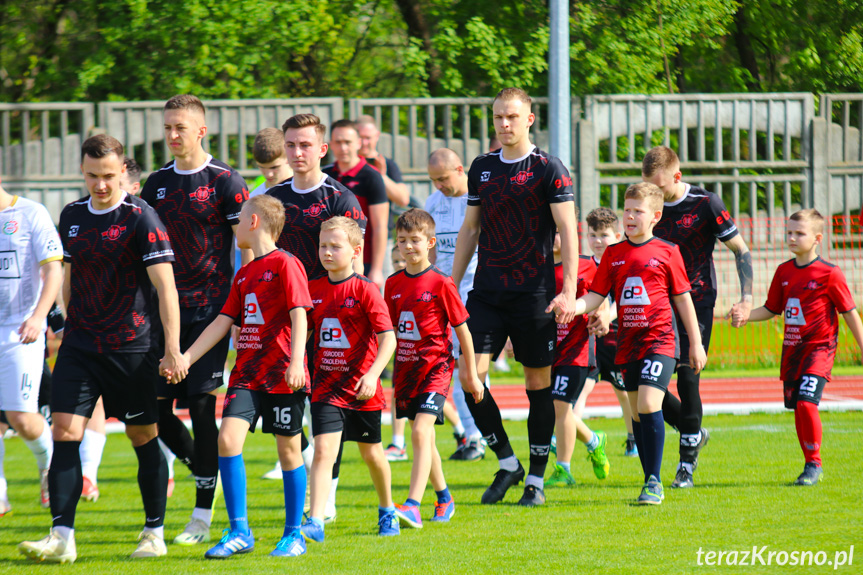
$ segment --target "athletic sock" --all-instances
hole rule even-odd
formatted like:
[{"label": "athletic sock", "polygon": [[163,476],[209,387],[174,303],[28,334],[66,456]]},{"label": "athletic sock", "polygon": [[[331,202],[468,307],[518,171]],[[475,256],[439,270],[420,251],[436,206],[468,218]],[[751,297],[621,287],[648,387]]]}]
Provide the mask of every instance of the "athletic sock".
[{"label": "athletic sock", "polygon": [[407,498],[405,502],[404,506],[411,506],[418,507],[420,506],[420,502],[410,498]]},{"label": "athletic sock", "polygon": [[681,413],[682,409],[680,400],[669,391],[665,395],[662,405],[662,411],[665,422],[674,429],[680,431]]},{"label": "athletic sock", "polygon": [[795,421],[798,438],[800,445],[807,463],[814,463],[820,467],[822,462],[820,454],[820,450],[822,439],[822,425],[817,405],[813,403],[798,400],[795,410]]},{"label": "athletic sock", "polygon": [[53,528],[54,532],[63,538],[67,543],[74,535],[74,529],[69,527],[56,525]]},{"label": "athletic sock", "polygon": [[163,526],[167,502],[167,468],[157,440],[154,438],[146,444],[134,448],[138,461],[138,471],[137,478],[142,497],[146,520],[145,527],[154,528]]},{"label": "athletic sock", "polygon": [[50,497],[50,505],[54,527],[66,527],[70,529],[74,527],[76,507],[81,495],[83,484],[79,452],[80,442],[70,441],[64,441],[55,443],[53,456],[49,470],[48,477]]},{"label": "athletic sock", "polygon": [[[700,434],[703,410],[700,395],[700,377],[690,366],[680,365],[677,372],[677,387],[680,400],[680,416],[678,429],[681,434],[679,449],[681,462],[695,462],[698,442],[692,443],[692,437]],[[683,435],[688,436],[685,442]]]},{"label": "athletic sock", "polygon": [[160,526],[154,528],[146,527],[142,530],[146,533],[148,532],[154,534],[158,538],[164,540],[164,526]]},{"label": "athletic sock", "polygon": [[210,394],[200,394],[189,398],[189,410],[195,438],[194,442],[195,462],[196,497],[195,507],[201,509],[211,509],[213,505],[217,483],[218,467],[218,428],[215,421],[215,409],[216,397]]},{"label": "athletic sock", "polygon": [[642,468],[643,472],[647,477],[644,454],[644,445],[641,422],[634,419],[632,420],[634,440],[638,451],[638,455]]},{"label": "athletic sock", "polygon": [[338,477],[333,477],[331,484],[330,492],[328,495],[328,504],[335,508],[336,502],[336,496],[339,479]]},{"label": "athletic sock", "polygon": [[405,449],[405,436],[403,435],[393,435],[393,439],[392,442],[397,448],[401,449]]},{"label": "athletic sock", "polygon": [[[499,460],[515,455],[502,422],[500,411],[488,387],[486,387],[482,401],[477,404],[472,394],[465,394],[465,401],[474,418],[475,423],[485,439],[489,448],[495,453]],[[551,423],[553,428],[554,419],[552,406],[552,412]]]},{"label": "athletic sock", "polygon": [[567,472],[571,474],[571,462],[565,462],[567,463],[561,462],[556,463]]},{"label": "athletic sock", "polygon": [[223,492],[231,530],[245,534],[249,534],[249,526],[247,514],[247,502],[246,473],[243,456],[240,454],[232,457],[219,457],[219,470],[222,478]]},{"label": "athletic sock", "polygon": [[337,480],[340,474],[340,468],[343,452],[344,441],[343,440],[340,442],[339,449],[336,459],[335,459],[332,472],[332,479]]},{"label": "athletic sock", "polygon": [[386,515],[386,514],[395,512],[395,506],[385,507],[380,507],[379,505],[379,519]]},{"label": "athletic sock", "polygon": [[555,415],[553,402],[550,387],[538,390],[527,390],[527,395],[529,402],[529,411],[527,424],[530,453],[529,475],[543,479],[548,461],[551,439],[554,433]]},{"label": "athletic sock", "polygon": [[306,468],[307,475],[310,474],[314,458],[314,447],[306,441],[306,446],[302,448],[302,452],[301,452],[305,468]]},{"label": "athletic sock", "polygon": [[168,472],[168,478],[173,480],[174,476],[174,469],[173,465],[177,458],[177,457],[164,442],[161,438],[158,438],[160,448],[166,461],[166,465]]},{"label": "athletic sock", "polygon": [[208,525],[210,525],[212,521],[212,516],[213,512],[211,508],[201,508],[195,507],[192,512],[191,517],[195,519],[198,519]]},{"label": "athletic sock", "polygon": [[85,429],[84,436],[80,449],[83,476],[87,478],[95,484],[98,478],[98,471],[106,442],[106,435],[102,433],[89,429]]},{"label": "athletic sock", "polygon": [[33,440],[24,440],[25,445],[28,447],[36,458],[38,468],[40,473],[48,468],[50,464],[53,452],[53,446],[52,433],[50,427],[47,422],[43,418],[43,429],[39,436]]},{"label": "athletic sock", "polygon": [[627,440],[635,442],[635,437],[633,433],[628,433],[627,436]]},{"label": "athletic sock", "polygon": [[453,499],[447,486],[442,490],[436,491],[437,499],[438,503],[447,503]]},{"label": "athletic sock", "polygon": [[465,437],[465,429],[461,422],[457,423],[459,424],[453,425],[453,433],[460,437]]},{"label": "athletic sock", "polygon": [[173,411],[174,399],[163,399],[158,401],[159,407],[159,438],[176,457],[194,473],[194,456],[195,450],[194,441],[188,429]]},{"label": "athletic sock", "polygon": [[645,453],[644,459],[645,475],[645,482],[647,482],[649,476],[653,475],[656,479],[661,481],[660,475],[665,435],[665,431],[662,413],[660,410],[649,414],[639,414],[641,422],[641,429]]},{"label": "athletic sock", "polygon": [[598,447],[600,442],[598,436],[595,432],[591,432],[592,434],[591,438],[586,444],[587,450],[592,453]]},{"label": "athletic sock", "polygon": [[302,465],[290,471],[283,471],[283,485],[285,505],[285,525],[283,536],[286,537],[300,528],[302,519],[307,482],[306,468]]},{"label": "athletic sock", "polygon": [[542,490],[544,486],[543,477],[541,476],[537,476],[532,474],[528,474],[525,479],[525,486],[531,485],[541,490]]},{"label": "athletic sock", "polygon": [[519,465],[519,461],[514,454],[509,456],[499,459],[499,465],[500,469],[510,472],[514,472],[518,469]]}]

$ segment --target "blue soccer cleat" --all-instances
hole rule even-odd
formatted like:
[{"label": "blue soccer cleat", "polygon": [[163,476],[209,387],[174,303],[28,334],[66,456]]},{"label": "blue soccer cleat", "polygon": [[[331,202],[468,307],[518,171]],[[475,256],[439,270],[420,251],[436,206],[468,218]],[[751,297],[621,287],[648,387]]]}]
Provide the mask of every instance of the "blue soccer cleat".
[{"label": "blue soccer cleat", "polygon": [[322,524],[316,522],[310,518],[303,523],[301,527],[301,532],[305,541],[321,543],[324,541],[324,528]]},{"label": "blue soccer cleat", "polygon": [[435,502],[434,507],[434,514],[430,520],[434,522],[448,522],[453,516],[455,511],[454,500],[450,499],[451,500],[445,503]]},{"label": "blue soccer cleat", "polygon": [[228,558],[236,554],[246,553],[251,552],[254,548],[254,538],[251,531],[247,534],[242,533],[225,529],[222,537],[218,544],[211,548],[205,553],[205,557],[211,559],[223,559]]},{"label": "blue soccer cleat", "polygon": [[414,505],[397,505],[395,513],[401,523],[405,523],[408,526],[414,528],[423,528],[419,507]]},{"label": "blue soccer cleat", "polygon": [[306,553],[307,549],[305,539],[301,532],[298,530],[293,532],[288,536],[282,538],[278,543],[276,547],[269,555],[276,557],[295,557]]},{"label": "blue soccer cleat", "polygon": [[383,536],[395,536],[400,534],[400,528],[399,521],[394,510],[391,512],[381,515],[378,522],[379,528],[378,535]]}]

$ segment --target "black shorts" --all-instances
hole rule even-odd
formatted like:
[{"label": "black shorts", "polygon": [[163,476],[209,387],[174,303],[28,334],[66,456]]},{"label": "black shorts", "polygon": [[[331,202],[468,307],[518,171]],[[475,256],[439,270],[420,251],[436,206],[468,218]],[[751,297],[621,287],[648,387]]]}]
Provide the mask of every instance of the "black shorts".
[{"label": "black shorts", "polygon": [[641,359],[624,365],[621,369],[626,392],[637,392],[640,386],[648,386],[667,391],[673,373],[677,362],[674,358],[657,354],[651,354]]},{"label": "black shorts", "polygon": [[589,374],[590,369],[585,366],[561,366],[553,368],[552,387],[551,393],[552,399],[573,404],[577,401],[580,394],[584,388],[585,382]]},{"label": "black shorts", "polygon": [[[705,354],[708,350],[712,331],[714,309],[710,307],[695,308],[698,326],[700,331]],[[675,315],[680,345],[680,359],[677,366],[684,365],[688,367],[689,363],[690,343],[689,338],[679,313],[675,311]]]},{"label": "black shorts", "polygon": [[589,375],[597,381],[608,381],[615,388],[621,390],[625,390],[621,371],[615,363],[616,347],[611,345],[604,345],[601,339],[600,339],[596,348],[596,366]]},{"label": "black shorts", "polygon": [[808,374],[801,376],[799,380],[783,381],[784,401],[786,409],[795,409],[797,402],[803,401],[819,405],[827,382],[827,378],[820,376]]},{"label": "black shorts", "polygon": [[313,402],[311,406],[311,415],[313,435],[316,437],[322,434],[343,432],[342,441],[351,441],[361,443],[374,444],[381,443],[381,410],[367,411],[361,411],[335,406],[320,402]]},{"label": "black shorts", "polygon": [[439,393],[432,392],[430,393],[423,393],[407,399],[396,399],[396,419],[407,418],[413,421],[418,413],[425,413],[435,415],[437,418],[435,422],[436,425],[442,425],[444,421],[443,408],[446,401],[446,396]]},{"label": "black shorts", "polygon": [[158,358],[154,350],[140,353],[97,353],[61,344],[55,366],[50,404],[52,413],[60,412],[91,417],[99,396],[103,398],[106,416],[116,418],[128,425],[145,425],[158,423],[158,408],[156,390],[156,378],[152,375],[158,370]]},{"label": "black shorts", "polygon": [[[226,336],[191,366],[189,373],[183,381],[176,385],[168,384],[165,378],[159,377],[158,393],[160,398],[177,399],[185,399],[196,395],[208,393],[220,387],[225,383],[223,378],[226,360],[229,347],[230,337]],[[221,306],[206,306],[197,308],[180,308],[181,318],[180,346],[182,351],[188,350],[208,325],[218,316]],[[160,341],[159,352],[161,358],[164,348],[164,341]],[[164,339],[161,334],[160,340]]]},{"label": "black shorts", "polygon": [[515,359],[525,367],[536,368],[547,367],[553,365],[557,331],[553,314],[544,312],[553,298],[553,294],[525,292],[494,292],[483,290],[473,290],[469,293],[466,307],[469,314],[468,325],[473,341],[475,354],[499,355],[509,337],[512,342]]},{"label": "black shorts", "polygon": [[262,432],[289,437],[298,435],[302,430],[302,424],[306,395],[305,393],[273,394],[262,391],[230,387],[227,391],[224,402],[222,417],[234,417],[248,422],[251,433],[255,431],[258,418],[262,418]]}]

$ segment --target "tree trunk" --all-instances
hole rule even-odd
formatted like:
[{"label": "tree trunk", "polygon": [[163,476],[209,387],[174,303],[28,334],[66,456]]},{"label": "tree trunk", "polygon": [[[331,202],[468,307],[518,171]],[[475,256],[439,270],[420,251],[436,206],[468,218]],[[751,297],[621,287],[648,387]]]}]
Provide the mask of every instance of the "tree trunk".
[{"label": "tree trunk", "polygon": [[747,30],[748,26],[744,6],[741,4],[735,15],[735,29],[733,34],[741,64],[751,75],[753,81],[747,82],[748,88],[753,91],[761,91],[761,80],[759,72],[757,59]]},{"label": "tree trunk", "polygon": [[429,56],[426,65],[428,90],[430,95],[436,95],[440,86],[441,71],[436,63],[435,52],[432,47],[431,38],[432,34],[422,10],[419,0],[394,0],[407,27],[409,36],[420,40],[424,50]]}]

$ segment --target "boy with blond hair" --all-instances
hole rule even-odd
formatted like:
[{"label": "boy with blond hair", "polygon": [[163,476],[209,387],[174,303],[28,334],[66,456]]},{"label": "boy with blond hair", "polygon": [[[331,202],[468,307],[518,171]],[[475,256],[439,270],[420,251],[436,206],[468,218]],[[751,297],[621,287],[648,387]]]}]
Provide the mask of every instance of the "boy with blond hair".
[{"label": "boy with blond hair", "polygon": [[378,289],[372,281],[354,272],[354,262],[362,256],[363,233],[354,220],[341,216],[335,216],[321,225],[319,256],[328,276],[310,281],[309,288],[316,307],[309,317],[309,326],[314,342],[314,369],[311,412],[316,447],[311,476],[311,507],[308,520],[301,529],[307,541],[324,541],[324,516],[327,497],[331,490],[333,466],[343,440],[357,442],[362,457],[368,467],[379,499],[378,534],[384,536],[399,535],[399,527],[391,494],[391,471],[381,443],[381,415],[386,403],[379,377],[395,350],[396,340],[388,310]]},{"label": "boy with blond hair", "polygon": [[263,195],[250,199],[241,209],[237,231],[238,246],[242,249],[251,249],[255,258],[237,273],[227,300],[220,313],[184,354],[191,364],[202,357],[228,333],[234,324],[239,324],[240,330],[237,345],[237,357],[226,394],[219,437],[219,466],[230,525],[219,543],[206,552],[206,558],[224,558],[254,550],[254,540],[247,517],[245,468],[242,451],[247,432],[254,432],[258,418],[263,418],[263,433],[274,433],[283,473],[286,518],[283,536],[270,556],[296,556],[306,552],[300,529],[306,485],[306,473],[301,454],[300,439],[305,398],[309,391],[309,375],[304,356],[305,336],[307,327],[306,310],[312,307],[305,270],[297,258],[277,248],[276,243],[284,224],[284,208],[277,199]]},{"label": "boy with blond hair", "polygon": [[435,222],[427,211],[412,208],[400,216],[396,225],[397,243],[407,264],[406,268],[390,276],[386,282],[385,297],[393,324],[397,326],[398,345],[393,377],[397,416],[412,420],[412,444],[414,458],[408,497],[404,505],[397,506],[396,513],[400,520],[414,528],[422,528],[422,520],[419,508],[429,478],[437,496],[432,521],[448,522],[454,513],[454,504],[444,478],[440,455],[435,445],[434,424],[443,424],[443,409],[455,365],[452,350],[451,325],[455,330],[469,370],[466,389],[477,401],[481,401],[484,388],[476,373],[472,339],[466,324],[468,316],[452,278],[434,267],[429,260],[429,251],[436,245]]},{"label": "boy with blond hair", "polygon": [[838,338],[839,321],[837,312],[842,315],[858,346],[863,350],[863,325],[844,276],[840,268],[822,259],[816,252],[823,238],[824,218],[816,209],[804,209],[791,215],[787,223],[787,243],[795,258],[779,265],[772,280],[765,305],[750,312],[749,321],[764,321],[784,313],[785,325],[780,377],[783,382],[785,407],[794,410],[797,435],[805,460],[804,470],[796,480],[794,485],[809,486],[817,484],[823,474],[821,457],[822,427],[818,409],[825,385],[830,379]]},{"label": "boy with blond hair", "polygon": [[665,435],[662,405],[679,353],[672,300],[690,339],[689,363],[698,374],[706,363],[706,354],[702,346],[695,313],[689,293],[690,287],[680,252],[676,245],[653,236],[652,231],[662,216],[663,192],[654,184],[640,183],[631,186],[625,191],[624,224],[628,240],[608,247],[598,269],[589,293],[576,301],[575,314],[590,312],[599,307],[613,289],[621,322],[615,363],[621,367],[633,414],[633,429],[644,473],[644,485],[636,503],[658,505],[665,499],[660,473]]}]

